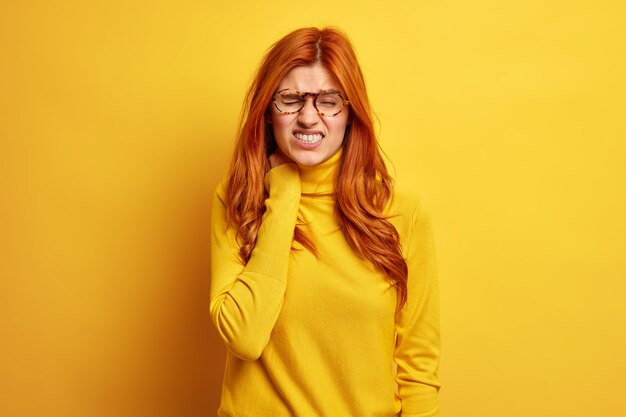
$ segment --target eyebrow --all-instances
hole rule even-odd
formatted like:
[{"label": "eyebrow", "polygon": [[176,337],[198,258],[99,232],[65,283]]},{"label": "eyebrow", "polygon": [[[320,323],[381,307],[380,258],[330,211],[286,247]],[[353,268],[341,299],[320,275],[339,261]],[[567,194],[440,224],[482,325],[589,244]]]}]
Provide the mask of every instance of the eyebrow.
[{"label": "eyebrow", "polygon": [[278,91],[285,90],[294,90],[299,93],[302,94],[321,94],[321,92],[328,93],[336,93],[342,96],[343,98],[344,93],[334,88],[326,89],[320,89],[317,93],[304,91],[299,90],[295,88],[288,87],[283,89],[279,89]]},{"label": "eyebrow", "polygon": [[319,92],[302,91],[294,88],[293,90],[294,90],[302,94],[320,94],[321,92],[328,93],[334,93],[343,94],[342,92],[338,90],[333,88],[327,89],[321,89],[317,91]]}]

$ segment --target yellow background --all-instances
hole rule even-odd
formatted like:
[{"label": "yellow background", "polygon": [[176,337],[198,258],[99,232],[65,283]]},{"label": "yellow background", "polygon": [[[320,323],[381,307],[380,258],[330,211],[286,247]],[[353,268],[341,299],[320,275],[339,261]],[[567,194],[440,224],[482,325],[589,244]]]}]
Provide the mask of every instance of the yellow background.
[{"label": "yellow background", "polygon": [[626,300],[625,140],[626,8],[623,1],[410,1],[263,2],[119,1],[103,2],[4,1],[0,7],[0,415],[8,417],[70,416],[75,417],[212,416],[217,407],[225,352],[208,319],[209,259],[209,210],[212,191],[225,172],[244,91],[265,48],[290,30],[310,25],[343,27],[355,44],[379,121],[380,140],[400,185],[420,191],[430,206],[435,226],[442,296],[443,346],[441,416],[501,417],[556,416],[626,416]]}]

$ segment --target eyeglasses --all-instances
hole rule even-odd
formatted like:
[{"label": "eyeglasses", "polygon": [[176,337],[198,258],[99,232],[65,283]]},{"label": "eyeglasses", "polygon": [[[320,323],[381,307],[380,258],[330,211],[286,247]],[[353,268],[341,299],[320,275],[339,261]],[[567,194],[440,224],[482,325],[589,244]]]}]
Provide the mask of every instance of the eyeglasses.
[{"label": "eyeglasses", "polygon": [[331,117],[335,116],[340,113],[345,105],[350,105],[349,101],[344,99],[342,95],[337,90],[323,90],[318,93],[302,92],[292,89],[284,89],[277,92],[274,96],[272,100],[275,106],[280,113],[291,114],[298,113],[305,106],[306,100],[306,96],[314,96],[313,104],[318,113],[322,116]]}]

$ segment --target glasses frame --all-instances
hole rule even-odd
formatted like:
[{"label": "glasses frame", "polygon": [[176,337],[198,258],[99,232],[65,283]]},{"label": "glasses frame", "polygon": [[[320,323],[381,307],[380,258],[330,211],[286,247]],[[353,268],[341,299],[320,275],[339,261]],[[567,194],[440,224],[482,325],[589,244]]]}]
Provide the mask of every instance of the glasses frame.
[{"label": "glasses frame", "polygon": [[[290,88],[286,88],[276,92],[272,98],[272,102],[277,110],[281,113],[286,114],[293,114],[298,113],[305,107],[306,103],[306,96],[313,96],[313,105],[319,115],[326,117],[333,117],[339,114],[344,109],[346,105],[350,105],[350,101],[345,99],[342,94],[338,91],[333,89],[327,90],[322,90],[318,93],[308,92],[301,92],[297,90]],[[342,102],[342,108],[337,112],[333,114],[328,114],[324,113],[318,109],[317,104],[317,99],[321,94],[332,93],[337,95],[341,98]],[[276,102],[277,96],[284,91],[292,91],[296,93],[301,96],[302,100],[302,105],[298,110],[289,112],[280,109]]]}]

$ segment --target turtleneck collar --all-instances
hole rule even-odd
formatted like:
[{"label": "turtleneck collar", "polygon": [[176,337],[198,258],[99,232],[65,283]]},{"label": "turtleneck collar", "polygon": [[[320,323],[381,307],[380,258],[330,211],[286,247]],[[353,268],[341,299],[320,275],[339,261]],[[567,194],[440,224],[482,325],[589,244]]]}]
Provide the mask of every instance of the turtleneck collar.
[{"label": "turtleneck collar", "polygon": [[302,194],[309,194],[322,195],[333,194],[335,185],[335,181],[339,168],[342,152],[342,148],[339,148],[339,150],[327,160],[318,165],[307,167],[299,166],[301,189]]}]

